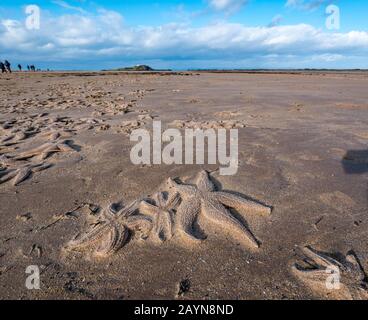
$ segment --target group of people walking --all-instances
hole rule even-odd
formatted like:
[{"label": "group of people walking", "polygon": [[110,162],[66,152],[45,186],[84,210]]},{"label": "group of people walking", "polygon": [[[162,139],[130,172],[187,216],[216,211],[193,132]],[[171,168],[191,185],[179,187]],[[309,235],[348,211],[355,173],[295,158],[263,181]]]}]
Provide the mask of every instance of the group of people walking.
[{"label": "group of people walking", "polygon": [[[28,71],[32,71],[35,72],[36,70],[35,66],[33,65],[29,66],[28,64],[27,67]],[[20,67],[20,72],[21,70],[21,66],[19,64],[18,67],[19,69],[19,65]]]},{"label": "group of people walking", "polygon": [[0,68],[2,73],[9,73],[13,72],[11,70],[11,63],[10,65],[9,61],[5,60],[4,62],[0,61]]},{"label": "group of people walking", "polygon": [[[1,73],[12,73],[11,66],[10,62],[7,60],[3,61],[5,62],[0,61],[0,65]],[[27,70],[30,71],[35,72],[36,70],[35,66],[33,65],[27,65]],[[18,67],[19,71],[22,71],[22,65],[20,64],[18,64]]]}]

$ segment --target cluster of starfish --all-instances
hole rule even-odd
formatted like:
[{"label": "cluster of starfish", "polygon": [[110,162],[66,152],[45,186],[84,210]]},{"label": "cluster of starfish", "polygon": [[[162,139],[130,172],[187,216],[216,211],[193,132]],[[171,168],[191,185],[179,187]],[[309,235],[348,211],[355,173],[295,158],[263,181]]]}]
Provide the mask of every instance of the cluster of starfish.
[{"label": "cluster of starfish", "polygon": [[96,254],[102,256],[109,255],[118,251],[127,243],[131,233],[140,231],[144,238],[150,238],[158,242],[169,240],[176,234],[180,234],[188,240],[197,242],[203,240],[196,236],[193,226],[200,213],[211,222],[243,238],[255,247],[259,247],[259,242],[249,230],[231,213],[230,208],[235,209],[241,214],[251,212],[270,214],[271,208],[228,192],[221,191],[215,191],[215,187],[206,171],[202,171],[198,176],[196,185],[180,184],[171,179],[168,180],[169,192],[160,192],[150,199],[144,199],[136,201],[124,208],[118,209],[114,205],[103,211],[90,225],[87,231],[78,235],[67,245],[67,249],[78,249],[93,248]]},{"label": "cluster of starfish", "polygon": [[0,165],[1,163],[0,172],[0,184],[4,183],[8,181],[13,180],[13,185],[16,186],[27,179],[35,172],[39,172],[47,169],[51,167],[51,164],[45,163],[44,162],[32,164],[30,163],[24,163],[20,164],[13,159],[5,157],[3,154],[0,158]]},{"label": "cluster of starfish", "polygon": [[[49,142],[45,143],[38,147],[20,153],[11,157],[4,154],[0,155],[0,184],[4,183],[11,180],[13,181],[13,185],[16,186],[30,177],[35,172],[39,172],[48,169],[52,165],[43,161],[55,153],[64,152],[69,152],[76,151],[68,144],[68,140],[60,140],[62,133],[51,131],[46,134],[49,139]],[[33,162],[27,161],[28,159],[38,158],[39,162]]]}]

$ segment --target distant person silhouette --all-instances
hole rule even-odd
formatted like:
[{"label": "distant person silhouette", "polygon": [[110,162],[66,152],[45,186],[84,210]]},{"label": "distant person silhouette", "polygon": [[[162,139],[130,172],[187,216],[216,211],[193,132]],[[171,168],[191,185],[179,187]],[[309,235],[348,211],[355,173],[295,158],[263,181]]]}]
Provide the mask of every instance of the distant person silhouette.
[{"label": "distant person silhouette", "polygon": [[31,71],[35,72],[36,70],[34,65],[31,65],[30,67]]},{"label": "distant person silhouette", "polygon": [[5,73],[6,71],[6,70],[5,66],[3,62],[0,62],[0,68],[2,73]]},{"label": "distant person silhouette", "polygon": [[4,63],[5,67],[7,72],[12,73],[11,69],[11,65],[9,61],[7,60],[5,60]]},{"label": "distant person silhouette", "polygon": [[20,72],[22,71],[22,67],[21,64],[18,64],[18,68]]},{"label": "distant person silhouette", "polygon": [[27,67],[28,71],[30,71],[30,66],[28,64]]}]

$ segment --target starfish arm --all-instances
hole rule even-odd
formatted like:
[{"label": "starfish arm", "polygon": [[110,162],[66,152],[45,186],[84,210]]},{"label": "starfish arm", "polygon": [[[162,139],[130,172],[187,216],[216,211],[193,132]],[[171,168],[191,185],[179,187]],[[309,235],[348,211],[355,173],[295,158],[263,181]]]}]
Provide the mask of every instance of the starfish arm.
[{"label": "starfish arm", "polygon": [[215,192],[214,194],[217,199],[223,204],[228,207],[233,208],[239,211],[239,213],[245,212],[249,211],[262,213],[267,214],[271,214],[271,208],[253,201],[247,200],[239,196],[226,192]]},{"label": "starfish arm", "polygon": [[174,208],[178,205],[180,196],[178,192],[174,192],[170,191],[166,196],[166,194],[162,192],[158,192],[153,198],[156,202],[157,206],[158,207],[164,210],[169,210]]},{"label": "starfish arm", "polygon": [[173,179],[169,179],[168,182],[169,186],[173,187],[178,193],[184,197],[188,197],[193,195],[195,194],[197,190],[196,187],[188,185],[180,184],[179,184],[175,181]]},{"label": "starfish arm", "polygon": [[[66,152],[71,150],[64,150],[64,146],[67,146],[63,144],[47,143],[48,146],[44,148],[42,154],[41,152],[40,158],[41,160],[45,160],[46,159],[55,153],[62,152]],[[74,152],[74,149],[73,150]]]},{"label": "starfish arm", "polygon": [[304,254],[309,258],[321,268],[325,269],[332,266],[339,267],[337,268],[343,269],[343,265],[339,262],[338,261],[319,252],[318,252],[310,247],[305,247],[303,250]]},{"label": "starfish arm", "polygon": [[100,246],[96,249],[96,254],[104,256],[107,256],[117,252],[118,251],[124,246],[128,239],[129,235],[129,230],[123,226],[115,226],[111,228],[111,229],[103,240]]},{"label": "starfish arm", "polygon": [[180,194],[176,192],[172,193],[170,193],[168,197],[167,201],[165,205],[165,209],[169,210],[173,209],[177,207],[180,201]]},{"label": "starfish arm", "polygon": [[66,140],[65,142],[63,142],[59,144],[58,143],[58,148],[63,152],[73,152],[75,151],[67,142]]},{"label": "starfish arm", "polygon": [[303,280],[315,282],[326,283],[327,278],[328,274],[325,269],[303,269],[296,265],[295,264],[292,268],[292,272],[296,275]]},{"label": "starfish arm", "polygon": [[167,201],[163,192],[158,192],[155,196],[156,199],[157,197],[157,206],[163,208],[165,205]]},{"label": "starfish arm", "polygon": [[2,174],[2,175],[0,179],[0,184],[7,182],[12,179],[17,175],[17,170],[13,170],[11,169],[9,170],[5,170],[5,172],[1,172]]},{"label": "starfish arm", "polygon": [[[360,270],[362,269],[360,264],[357,258],[354,254],[348,254],[346,257],[346,261],[350,263],[353,267],[356,270]],[[363,270],[362,273],[364,273]]]},{"label": "starfish arm", "polygon": [[51,146],[52,148],[52,144],[48,143],[46,143],[37,148],[21,153],[16,157],[13,159],[18,160],[25,160],[41,154],[48,150]]},{"label": "starfish arm", "polygon": [[166,239],[165,238],[162,221],[161,216],[156,216],[153,227],[152,232],[151,231],[153,239],[159,241],[157,242],[162,242]]},{"label": "starfish arm", "polygon": [[173,234],[173,225],[171,213],[167,211],[163,210],[160,215],[156,218],[154,229],[153,227],[153,232],[156,238],[161,242],[163,242],[172,238]]},{"label": "starfish arm", "polygon": [[142,215],[135,215],[128,217],[125,221],[125,223],[128,228],[132,230],[139,230],[145,234],[146,235],[148,235],[152,229],[152,221],[149,217]]},{"label": "starfish arm", "polygon": [[200,202],[194,198],[189,201],[183,201],[179,207],[176,214],[175,225],[175,231],[181,232],[183,234],[188,238],[193,241],[197,241],[201,240],[197,238],[193,235],[193,225],[200,211]]},{"label": "starfish arm", "polygon": [[120,210],[116,211],[112,206],[109,207],[107,213],[108,216],[111,217],[118,219],[125,218],[132,216],[139,207],[141,200],[137,200],[124,207]]},{"label": "starfish arm", "polygon": [[351,254],[348,254],[346,257],[346,261],[347,261],[353,265],[355,267],[360,267],[360,265],[355,255]]},{"label": "starfish arm", "polygon": [[109,224],[108,224],[104,221],[105,222],[101,222],[98,224],[93,226],[90,230],[83,234],[78,236],[74,239],[68,243],[67,247],[72,249],[77,248],[85,248],[98,241],[103,237],[104,237],[105,233],[109,228]]},{"label": "starfish arm", "polygon": [[16,157],[13,159],[18,160],[26,160],[35,156],[39,154],[40,153],[35,153],[32,151],[28,151],[30,152],[24,152],[20,154]]},{"label": "starfish arm", "polygon": [[39,159],[41,160],[45,160],[50,157],[54,152],[55,154],[55,151],[53,151],[45,150],[47,151],[43,152],[39,155]]},{"label": "starfish arm", "polygon": [[173,234],[173,217],[172,212],[168,211],[164,211],[164,216],[163,214],[164,220],[164,226],[163,231],[166,239],[168,240],[172,238]]},{"label": "starfish arm", "polygon": [[207,171],[201,171],[197,177],[197,185],[199,190],[206,192],[211,192],[215,190],[215,187],[212,181],[210,180],[209,175]]},{"label": "starfish arm", "polygon": [[204,216],[209,220],[225,228],[227,227],[231,233],[236,232],[247,239],[254,247],[258,248],[259,244],[257,240],[253,235],[242,223],[232,216],[230,212],[219,202],[215,199],[206,199],[206,201],[202,201],[202,207]]},{"label": "starfish arm", "polygon": [[349,265],[350,263],[350,266],[348,268],[354,273],[355,273],[358,280],[367,284],[368,285],[365,280],[366,279],[366,275],[365,272],[358,259],[355,255],[350,253],[346,256],[346,260]]},{"label": "starfish arm", "polygon": [[22,168],[17,170],[17,174],[14,179],[13,184],[15,186],[19,185],[20,183],[24,181],[31,175],[32,171],[29,167],[25,167],[27,168]]},{"label": "starfish arm", "polygon": [[139,211],[143,214],[151,217],[154,218],[159,215],[160,215],[161,209],[145,201],[142,201],[139,206]]},{"label": "starfish arm", "polygon": [[31,169],[35,172],[40,172],[45,170],[51,167],[53,165],[49,163],[42,163],[32,166],[33,169]]},{"label": "starfish arm", "polygon": [[165,206],[166,201],[163,196],[163,193],[159,193],[155,196],[157,196],[157,201],[160,205],[158,207],[151,204],[146,201],[142,201],[140,204],[139,211],[145,215],[151,217],[153,221],[152,234],[155,238],[161,242],[171,238],[172,236],[172,218],[170,213],[164,208],[160,206]]}]

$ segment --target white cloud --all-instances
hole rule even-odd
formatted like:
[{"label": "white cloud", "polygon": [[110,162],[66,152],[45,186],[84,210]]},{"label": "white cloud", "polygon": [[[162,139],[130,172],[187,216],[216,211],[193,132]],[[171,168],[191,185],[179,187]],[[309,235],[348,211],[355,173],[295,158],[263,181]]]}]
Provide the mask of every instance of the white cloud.
[{"label": "white cloud", "polygon": [[247,4],[248,0],[208,0],[209,2],[210,7],[218,11],[222,11],[226,13],[233,13],[238,11],[242,8]]},{"label": "white cloud", "polygon": [[303,0],[287,0],[286,4],[284,5],[287,7],[296,7],[300,6],[303,2]]},{"label": "white cloud", "polygon": [[321,55],[316,55],[312,56],[312,60],[315,61],[333,62],[335,62],[344,59],[344,56],[340,54],[319,54]]},{"label": "white cloud", "polygon": [[145,61],[149,60],[172,61],[205,61],[223,61],[224,65],[231,62],[235,68],[243,59],[251,59],[260,63],[269,61],[269,57],[278,57],[279,61],[283,59],[292,61],[319,61],[326,63],[339,60],[343,62],[345,57],[352,56],[367,60],[368,52],[368,31],[336,32],[326,32],[305,24],[265,27],[249,27],[244,25],[224,22],[200,27],[192,27],[180,24],[170,24],[157,27],[130,27],[125,24],[122,16],[117,12],[103,10],[93,15],[77,14],[65,15],[54,18],[43,18],[40,30],[27,30],[22,21],[12,20],[0,20],[0,50],[2,57],[14,60],[27,61],[70,62],[81,63],[92,62],[100,65],[109,61]]},{"label": "white cloud", "polygon": [[51,2],[65,9],[77,11],[81,13],[86,13],[82,8],[78,6],[74,6],[65,1],[61,0],[54,0]]},{"label": "white cloud", "polygon": [[327,4],[331,3],[331,0],[287,0],[285,5],[286,7],[295,8],[301,10],[312,11],[317,9],[323,5],[327,5]]}]

